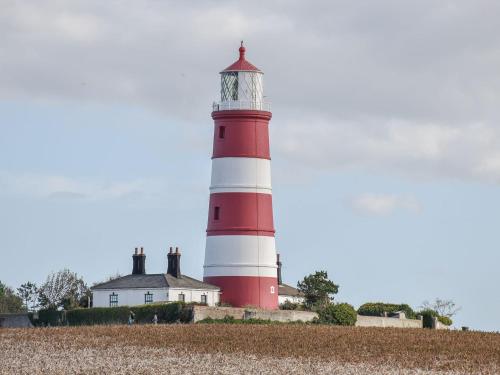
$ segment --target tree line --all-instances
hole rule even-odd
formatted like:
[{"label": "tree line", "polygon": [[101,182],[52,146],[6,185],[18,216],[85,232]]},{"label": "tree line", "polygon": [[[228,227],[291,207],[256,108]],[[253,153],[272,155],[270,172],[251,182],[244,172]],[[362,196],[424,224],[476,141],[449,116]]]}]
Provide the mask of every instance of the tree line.
[{"label": "tree line", "polygon": [[39,286],[36,283],[29,281],[21,285],[15,290],[0,281],[0,313],[7,313],[30,312],[37,311],[41,309],[51,309],[55,310],[62,309],[68,310],[81,307],[88,307],[91,299],[91,292],[84,280],[75,273],[67,269],[51,273],[47,277],[45,282]]},{"label": "tree line", "polygon": [[426,316],[430,319],[435,316],[442,323],[446,325],[452,325],[452,318],[461,308],[456,306],[455,302],[451,300],[437,298],[434,302],[424,301],[420,307],[420,311],[414,312],[412,308],[406,304],[368,303],[363,305],[356,311],[353,306],[347,303],[334,303],[334,297],[338,292],[339,286],[329,279],[326,271],[316,271],[297,283],[297,289],[302,293],[304,300],[301,304],[288,301],[280,305],[280,309],[289,310],[306,310],[318,312],[319,322],[342,325],[354,325],[357,318],[357,314],[364,315],[382,316],[386,313],[396,312],[393,309],[405,311],[408,318],[414,318],[420,314],[424,319],[424,327]]}]

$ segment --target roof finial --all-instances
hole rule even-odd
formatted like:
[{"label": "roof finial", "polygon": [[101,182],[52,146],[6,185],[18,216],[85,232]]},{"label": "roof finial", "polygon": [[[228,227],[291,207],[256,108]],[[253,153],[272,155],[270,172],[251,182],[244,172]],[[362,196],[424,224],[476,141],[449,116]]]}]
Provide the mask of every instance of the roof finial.
[{"label": "roof finial", "polygon": [[244,46],[243,45],[243,41],[242,39],[241,44],[239,50],[240,57],[239,58],[240,60],[244,60],[245,56],[245,52],[246,50]]}]

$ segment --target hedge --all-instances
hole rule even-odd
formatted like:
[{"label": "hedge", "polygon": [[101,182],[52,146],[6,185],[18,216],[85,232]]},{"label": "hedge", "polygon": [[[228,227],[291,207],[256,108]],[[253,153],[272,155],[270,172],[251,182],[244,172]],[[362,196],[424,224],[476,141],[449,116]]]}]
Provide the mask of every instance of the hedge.
[{"label": "hedge", "polygon": [[85,308],[66,311],[44,310],[40,310],[38,314],[38,320],[34,321],[36,325],[41,326],[71,325],[72,326],[88,325],[111,324],[127,324],[131,311],[135,316],[135,322],[140,324],[151,323],[155,314],[158,316],[158,323],[191,322],[192,318],[192,306],[181,302],[173,302],[165,304],[151,304],[131,307],[127,306],[83,309]]},{"label": "hedge", "polygon": [[318,311],[319,319],[315,322],[322,324],[332,324],[346,326],[354,326],[357,320],[357,315],[356,311],[353,306],[347,303],[338,303],[336,304],[330,304],[319,310]]},{"label": "hedge", "polygon": [[38,313],[38,319],[32,318],[32,323],[37,326],[56,326],[60,325],[64,323],[64,315],[63,311],[59,311],[50,309],[51,310],[40,310]]},{"label": "hedge", "polygon": [[364,304],[358,308],[357,314],[367,316],[382,316],[386,313],[394,313],[400,311],[405,312],[406,318],[411,319],[415,319],[416,315],[412,308],[407,304],[395,304],[376,302],[370,302]]}]

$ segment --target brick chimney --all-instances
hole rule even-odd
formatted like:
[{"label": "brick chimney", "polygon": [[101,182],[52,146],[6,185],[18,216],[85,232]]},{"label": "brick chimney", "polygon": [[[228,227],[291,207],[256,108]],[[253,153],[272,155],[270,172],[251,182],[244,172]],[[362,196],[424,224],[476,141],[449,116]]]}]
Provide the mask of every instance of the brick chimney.
[{"label": "brick chimney", "polygon": [[179,252],[179,248],[177,247],[175,248],[175,252],[174,254],[173,249],[171,246],[168,255],[168,261],[167,274],[169,274],[177,278],[181,278],[180,261],[181,253]]},{"label": "brick chimney", "polygon": [[282,272],[281,274],[282,262],[280,260],[280,254],[277,254],[277,263],[276,261],[277,267],[277,277],[278,285],[282,285]]},{"label": "brick chimney", "polygon": [[145,266],[145,261],[146,255],[144,254],[144,250],[142,246],[140,249],[140,254],[138,248],[135,248],[135,251],[132,257],[133,257],[133,267],[132,274],[136,275],[137,274],[144,274],[146,273]]}]

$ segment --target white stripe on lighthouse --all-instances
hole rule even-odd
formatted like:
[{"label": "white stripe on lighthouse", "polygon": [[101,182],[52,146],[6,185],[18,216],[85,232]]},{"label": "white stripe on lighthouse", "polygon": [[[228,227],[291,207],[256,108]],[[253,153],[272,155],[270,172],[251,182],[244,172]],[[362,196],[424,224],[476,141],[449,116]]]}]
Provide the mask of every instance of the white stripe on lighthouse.
[{"label": "white stripe on lighthouse", "polygon": [[223,158],[216,158],[212,159],[212,175],[210,188],[211,193],[234,192],[247,192],[268,194],[272,194],[271,179],[271,173],[270,160],[257,158],[235,157],[225,157]]},{"label": "white stripe on lighthouse", "polygon": [[231,235],[227,236],[208,236],[207,238],[205,254],[204,277],[215,276],[249,276],[276,277],[277,273],[275,242],[274,237],[266,236],[236,235]]}]

